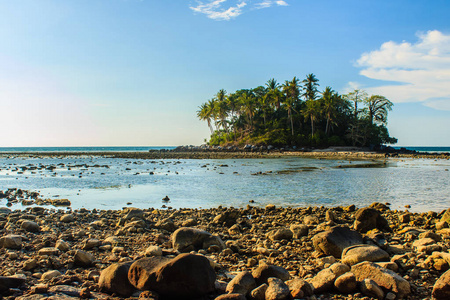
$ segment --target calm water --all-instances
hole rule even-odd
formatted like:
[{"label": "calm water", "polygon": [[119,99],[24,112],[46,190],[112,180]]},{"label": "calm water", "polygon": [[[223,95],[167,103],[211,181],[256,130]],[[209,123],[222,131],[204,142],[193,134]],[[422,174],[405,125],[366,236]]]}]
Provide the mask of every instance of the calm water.
[{"label": "calm water", "polygon": [[[391,209],[404,209],[404,205],[411,205],[411,211],[440,211],[450,207],[450,160],[390,160],[387,167],[367,168],[344,168],[364,163],[333,160],[321,160],[300,158],[270,159],[185,160],[143,160],[82,157],[69,157],[61,159],[45,158],[6,158],[0,156],[0,189],[17,188],[40,191],[45,198],[68,198],[72,203],[72,208],[81,208],[120,209],[131,202],[133,207],[147,208],[151,207],[158,208],[165,204],[174,208],[188,207],[203,208],[222,206],[244,207],[253,199],[256,205],[264,206],[269,203],[286,206],[300,206],[317,205],[334,206],[355,204],[359,207],[365,206],[375,201],[392,203]],[[166,195],[171,199],[167,204],[161,200]],[[0,199],[0,206],[4,206],[7,202]],[[48,166],[56,167],[52,171]]]},{"label": "calm water", "polygon": [[21,152],[146,152],[150,150],[160,150],[164,149],[169,150],[176,148],[172,146],[165,146],[157,147],[143,146],[135,147],[125,146],[123,147],[0,147],[0,153]]}]

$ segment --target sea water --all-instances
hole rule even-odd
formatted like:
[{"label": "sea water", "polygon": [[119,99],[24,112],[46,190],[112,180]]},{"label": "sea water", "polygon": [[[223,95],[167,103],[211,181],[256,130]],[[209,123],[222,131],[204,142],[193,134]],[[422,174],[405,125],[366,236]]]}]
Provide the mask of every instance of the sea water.
[{"label": "sea water", "polygon": [[[175,208],[207,208],[221,206],[231,207],[264,206],[268,203],[287,207],[310,206],[345,206],[353,204],[359,207],[367,206],[373,202],[391,203],[391,209],[403,209],[409,204],[414,212],[439,211],[450,207],[450,160],[414,159],[389,159],[385,165],[366,161],[351,161],[299,158],[247,159],[161,159],[157,160],[112,158],[91,156],[55,158],[47,157],[39,158],[9,157],[0,155],[0,189],[18,188],[40,192],[42,198],[66,198],[70,200],[73,208],[120,209],[127,206],[143,208],[160,208],[164,206]],[[2,199],[0,206],[6,206],[6,200]],[[21,205],[16,205],[12,208],[24,209]],[[162,201],[167,195],[170,201]]]}]

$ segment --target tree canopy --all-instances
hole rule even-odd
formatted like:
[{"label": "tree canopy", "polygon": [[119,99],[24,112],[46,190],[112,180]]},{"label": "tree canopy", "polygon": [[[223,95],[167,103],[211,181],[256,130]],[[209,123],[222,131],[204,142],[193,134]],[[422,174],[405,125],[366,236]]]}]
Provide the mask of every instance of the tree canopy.
[{"label": "tree canopy", "polygon": [[311,73],[302,81],[296,77],[281,84],[273,78],[269,79],[264,85],[249,89],[238,90],[233,93],[227,93],[223,88],[211,99],[200,105],[197,115],[200,120],[206,121],[211,131],[211,135],[208,145],[240,145],[247,144],[283,146],[309,146],[318,147],[351,145],[356,146],[377,146],[383,144],[396,144],[397,139],[390,137],[386,126],[387,122],[388,112],[392,110],[393,103],[385,97],[380,95],[374,95],[368,96],[366,92],[361,90],[356,90],[341,96],[328,85],[322,92],[318,91],[319,81],[315,75]]}]

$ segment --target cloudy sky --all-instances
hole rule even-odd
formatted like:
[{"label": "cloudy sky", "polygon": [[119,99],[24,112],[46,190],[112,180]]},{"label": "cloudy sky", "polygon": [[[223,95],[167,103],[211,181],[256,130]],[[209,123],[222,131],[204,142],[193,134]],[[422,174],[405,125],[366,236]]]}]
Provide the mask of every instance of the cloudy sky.
[{"label": "cloudy sky", "polygon": [[0,146],[135,146],[201,144],[210,132],[207,125],[196,119],[197,108],[222,88],[230,92],[262,85],[272,77],[282,82],[295,76],[302,78],[312,72],[318,77],[321,89],[330,86],[342,94],[356,88],[385,96],[395,103],[388,125],[391,135],[398,138],[401,146],[450,145],[450,1],[323,0],[311,1],[295,0],[199,1],[175,0],[0,0]]}]

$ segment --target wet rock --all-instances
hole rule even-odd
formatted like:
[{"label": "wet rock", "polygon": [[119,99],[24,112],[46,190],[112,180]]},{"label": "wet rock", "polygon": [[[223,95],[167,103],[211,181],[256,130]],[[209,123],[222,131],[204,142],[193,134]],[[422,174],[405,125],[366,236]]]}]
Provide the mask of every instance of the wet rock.
[{"label": "wet rock", "polygon": [[221,239],[217,236],[213,236],[209,233],[205,231],[199,229],[186,227],[183,227],[178,229],[172,234],[171,238],[174,249],[183,252],[189,252],[194,250],[205,249],[212,245],[216,245],[220,247],[221,250],[225,249],[225,245]]},{"label": "wet rock", "polygon": [[370,279],[374,281],[382,288],[390,291],[396,294],[399,299],[410,294],[411,290],[409,282],[391,270],[385,269],[372,262],[362,262],[351,267],[351,272],[355,274],[357,281],[361,281],[365,279]]},{"label": "wet rock", "polygon": [[11,288],[16,288],[20,286],[25,283],[25,279],[21,278],[12,277],[0,276],[0,295],[5,292],[6,292]]},{"label": "wet rock", "polygon": [[342,262],[349,265],[353,265],[365,261],[370,261],[374,262],[379,261],[389,261],[389,255],[387,252],[376,246],[370,245],[366,245],[356,245],[345,248],[342,253]]},{"label": "wet rock", "polygon": [[264,264],[260,264],[252,273],[253,278],[255,278],[256,283],[258,286],[265,283],[269,283],[267,281],[268,278],[273,277],[281,279],[282,281],[286,281],[290,279],[290,275],[288,271],[282,267],[278,266]]},{"label": "wet rock", "polygon": [[283,300],[288,298],[290,294],[289,287],[281,280],[282,279],[270,277],[272,278],[268,278],[268,286],[265,292],[265,299],[268,300]]},{"label": "wet rock", "polygon": [[74,257],[74,264],[83,267],[89,267],[94,265],[95,261],[95,257],[91,253],[81,250],[76,250]]},{"label": "wet rock", "polygon": [[131,263],[123,263],[119,264],[115,263],[105,269],[101,272],[98,284],[101,290],[107,293],[114,293],[124,297],[129,297],[135,290],[133,286],[128,279],[128,273]]},{"label": "wet rock", "polygon": [[302,279],[298,278],[294,278],[294,279],[286,281],[287,286],[288,285],[290,292],[292,298],[300,298],[312,296],[314,292],[314,289],[312,285],[308,282]]},{"label": "wet rock", "polygon": [[144,258],[137,261],[132,264],[129,271],[129,281],[137,288],[143,290],[151,290],[155,291],[163,297],[179,299],[192,299],[201,297],[214,291],[215,287],[215,273],[208,259],[200,255],[186,254],[181,254],[172,259],[161,257]]},{"label": "wet rock", "polygon": [[40,232],[40,227],[36,222],[30,221],[23,221],[20,227],[29,232],[31,232],[35,233]]},{"label": "wet rock", "polygon": [[354,274],[350,272],[347,272],[337,278],[334,283],[335,288],[341,293],[344,294],[349,294],[355,291],[357,287],[357,283],[356,278]]},{"label": "wet rock", "polygon": [[335,226],[329,230],[316,234],[312,239],[314,247],[318,252],[327,255],[332,255],[336,258],[341,258],[342,251],[346,248],[353,245],[361,244],[363,243],[363,239],[360,233],[352,230],[348,227],[344,226]]},{"label": "wet rock", "polygon": [[270,240],[275,241],[284,240],[288,240],[292,239],[293,235],[293,233],[290,229],[284,228],[279,228],[281,229],[277,229],[270,232],[267,236]]},{"label": "wet rock", "polygon": [[294,240],[295,239],[298,239],[304,236],[307,236],[309,231],[309,230],[308,226],[303,224],[299,225],[294,224],[290,226],[290,230],[292,231]]},{"label": "wet rock", "polygon": [[240,273],[235,277],[227,284],[226,291],[228,293],[237,293],[246,296],[254,289],[256,288],[256,282],[251,273],[247,271],[245,271]]},{"label": "wet rock", "polygon": [[438,280],[435,283],[433,287],[432,296],[437,300],[443,300],[450,299],[450,270],[442,274]]},{"label": "wet rock", "polygon": [[376,282],[370,279],[365,279],[361,281],[360,286],[361,292],[365,295],[369,297],[376,298],[382,300],[384,297],[384,292]]},{"label": "wet rock", "polygon": [[378,210],[372,208],[366,207],[367,208],[362,208],[357,211],[355,215],[354,229],[360,232],[364,233],[368,231],[376,228],[382,231],[390,232],[391,230],[389,226],[388,222],[381,214]]},{"label": "wet rock", "polygon": [[0,238],[0,248],[15,249],[20,249],[22,246],[22,237],[18,235],[7,235]]}]

